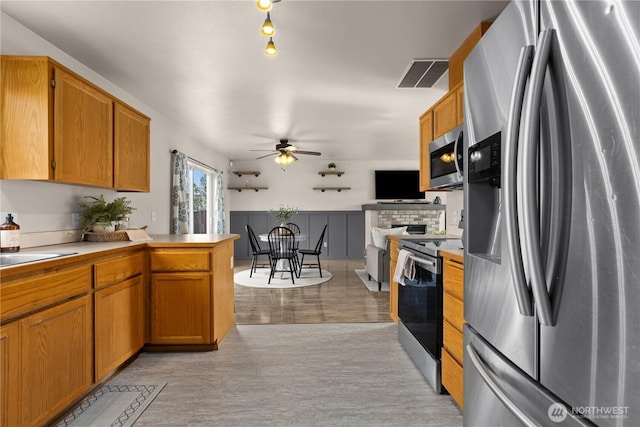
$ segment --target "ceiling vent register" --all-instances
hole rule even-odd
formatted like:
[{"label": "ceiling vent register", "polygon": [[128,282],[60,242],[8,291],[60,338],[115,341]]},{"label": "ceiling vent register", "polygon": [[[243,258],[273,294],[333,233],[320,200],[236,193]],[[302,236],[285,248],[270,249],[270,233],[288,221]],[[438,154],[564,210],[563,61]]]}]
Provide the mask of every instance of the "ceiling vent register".
[{"label": "ceiling vent register", "polygon": [[413,59],[403,75],[397,87],[400,88],[431,88],[436,84],[448,69],[448,59]]}]

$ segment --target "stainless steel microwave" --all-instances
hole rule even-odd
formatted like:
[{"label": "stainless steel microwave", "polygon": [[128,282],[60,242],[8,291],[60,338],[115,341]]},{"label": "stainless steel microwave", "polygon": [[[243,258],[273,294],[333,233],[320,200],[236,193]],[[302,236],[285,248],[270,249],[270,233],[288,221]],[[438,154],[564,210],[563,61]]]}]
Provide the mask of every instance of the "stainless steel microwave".
[{"label": "stainless steel microwave", "polygon": [[461,125],[434,140],[429,144],[430,166],[430,184],[431,188],[460,188],[463,184],[463,126]]}]

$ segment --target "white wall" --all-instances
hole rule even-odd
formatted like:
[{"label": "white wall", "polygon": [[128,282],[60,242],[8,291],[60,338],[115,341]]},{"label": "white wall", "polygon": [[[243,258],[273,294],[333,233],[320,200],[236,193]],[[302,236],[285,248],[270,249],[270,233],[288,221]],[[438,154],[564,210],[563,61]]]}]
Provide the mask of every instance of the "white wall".
[{"label": "white wall", "polygon": [[[244,171],[253,170],[262,172],[259,177],[249,176],[238,177],[230,173],[227,179],[227,186],[244,186],[247,181],[252,185],[264,186],[270,189],[257,192],[242,190],[242,192],[232,191],[230,199],[233,210],[264,210],[277,207],[281,204],[295,206],[303,210],[361,210],[363,204],[375,203],[374,182],[374,170],[417,170],[419,166],[418,161],[344,161],[300,155],[300,160],[287,167],[282,168],[269,158],[253,161],[234,161],[232,170]],[[323,177],[317,172],[328,170],[327,165],[330,161],[337,164],[336,170],[345,172],[343,176],[329,175]],[[324,192],[312,189],[316,187],[351,187],[351,189],[339,192],[328,190]],[[432,199],[437,195],[446,197],[444,192],[427,193],[427,198]]]},{"label": "white wall", "polygon": [[[253,185],[269,188],[258,192],[252,190],[232,191],[229,199],[232,210],[266,210],[283,205],[295,206],[302,210],[361,210],[363,204],[376,203],[374,175],[374,170],[416,170],[420,167],[418,161],[344,161],[324,159],[300,155],[301,160],[283,169],[269,158],[253,161],[234,161],[225,177],[225,186],[238,186]],[[446,206],[446,229],[448,234],[460,235],[462,231],[457,228],[458,221],[453,221],[454,211],[459,212],[463,206],[462,191],[426,192],[426,199],[432,201],[437,195]],[[340,177],[334,175],[320,176],[318,172],[327,170],[327,164],[332,161],[337,164],[337,170],[346,172]],[[316,191],[313,187],[351,187],[351,189],[340,192],[334,191]],[[231,173],[235,171],[260,171],[259,177],[247,176],[239,177]],[[376,224],[375,219],[367,218],[367,225]]]},{"label": "white wall", "polygon": [[[142,226],[147,224],[149,233],[169,233],[170,151],[174,148],[219,170],[226,170],[229,160],[190,137],[184,130],[178,128],[169,120],[157,112],[82,64],[5,14],[0,13],[0,52],[4,55],[25,55],[48,56],[60,63],[137,109],[151,118],[151,193],[120,193],[110,190],[42,182],[0,180],[0,211],[17,213],[17,222],[24,233],[66,230],[71,229],[71,212],[78,212],[77,203],[83,196],[104,194],[107,201],[123,195],[132,201],[132,205],[137,209],[132,216],[132,225]],[[156,222],[151,221],[151,212],[156,212]],[[228,201],[228,191],[224,194]]]}]

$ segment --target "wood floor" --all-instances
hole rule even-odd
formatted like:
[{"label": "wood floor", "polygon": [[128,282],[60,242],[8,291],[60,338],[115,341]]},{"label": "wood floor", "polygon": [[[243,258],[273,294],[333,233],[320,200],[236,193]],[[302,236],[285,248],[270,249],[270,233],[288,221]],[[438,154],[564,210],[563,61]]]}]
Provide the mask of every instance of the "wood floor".
[{"label": "wood floor", "polygon": [[177,426],[200,427],[222,426],[257,427],[264,426],[427,427],[431,426],[454,427],[462,426],[462,416],[448,395],[439,395],[433,391],[397,341],[397,326],[392,323],[326,323],[324,324],[236,325],[218,351],[189,353],[143,353],[113,380],[123,384],[150,384],[167,381],[167,385],[136,422],[135,427],[164,427]]},{"label": "wood floor", "polygon": [[[367,289],[353,270],[365,268],[363,260],[322,260],[322,268],[332,273],[333,278],[327,282],[313,286],[289,289],[273,289],[253,288],[235,284],[236,324],[292,324],[327,323],[391,322],[389,315],[389,292],[371,292]],[[237,261],[235,271],[247,270],[251,264],[247,261]]]}]

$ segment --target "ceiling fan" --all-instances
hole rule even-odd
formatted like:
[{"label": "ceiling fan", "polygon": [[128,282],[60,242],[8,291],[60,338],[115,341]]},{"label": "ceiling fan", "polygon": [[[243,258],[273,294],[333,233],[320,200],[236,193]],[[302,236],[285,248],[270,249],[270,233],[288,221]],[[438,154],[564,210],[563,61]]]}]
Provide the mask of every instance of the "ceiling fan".
[{"label": "ceiling fan", "polygon": [[271,153],[257,158],[255,159],[260,159],[275,155],[277,155],[274,159],[275,162],[282,165],[288,165],[292,163],[298,159],[295,154],[312,155],[318,156],[322,154],[320,152],[300,150],[296,147],[290,144],[288,139],[284,138],[279,140],[279,143],[276,145],[274,150],[249,150],[252,151],[271,151]]}]

